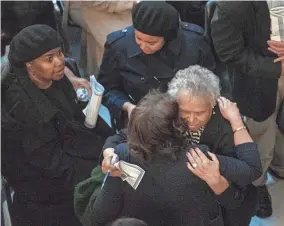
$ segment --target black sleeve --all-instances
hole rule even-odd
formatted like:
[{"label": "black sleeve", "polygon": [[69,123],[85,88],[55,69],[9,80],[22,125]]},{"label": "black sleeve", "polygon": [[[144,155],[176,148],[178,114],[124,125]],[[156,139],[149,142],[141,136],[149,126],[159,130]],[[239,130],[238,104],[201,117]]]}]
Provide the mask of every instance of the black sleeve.
[{"label": "black sleeve", "polygon": [[234,183],[239,186],[245,186],[250,184],[261,176],[262,170],[259,153],[257,147],[256,143],[245,143],[234,147],[233,153],[236,153],[236,158],[228,157],[220,155],[217,155],[220,165],[220,173],[229,181]]},{"label": "black sleeve", "polygon": [[122,143],[118,145],[117,145],[115,149],[115,152],[118,156],[120,161],[121,160],[128,162],[131,162],[131,156],[130,156],[128,151],[128,147],[127,143]]},{"label": "black sleeve", "polygon": [[104,226],[108,223],[111,222],[116,219],[119,215],[123,207],[123,181],[119,178],[112,177],[108,177],[100,193],[96,199],[92,208],[93,210],[93,216],[95,220],[95,222],[93,222],[93,225],[96,226],[100,225]]},{"label": "black sleeve", "polygon": [[[4,175],[9,181],[9,183],[13,185],[13,183],[14,175],[11,173],[23,165],[23,161],[19,155],[18,153],[22,150],[21,144],[22,142],[22,138],[24,130],[21,125],[16,122],[9,116],[4,113],[3,107],[2,105],[1,114],[1,136],[2,140],[1,141],[1,155],[3,160],[2,165],[2,175]],[[18,174],[22,174],[24,172],[20,170]]]},{"label": "black sleeve", "polygon": [[[232,10],[228,10],[233,6],[229,3],[217,3],[217,4],[211,23],[211,33],[213,41],[214,46],[220,60],[224,63],[228,64],[232,64],[239,70],[243,73],[249,76],[271,78],[278,79],[281,74],[281,63],[273,63],[274,58],[266,56],[261,55],[245,45],[245,41],[243,35],[242,23],[240,21],[242,16],[247,16],[245,15],[239,15],[231,13]],[[246,3],[240,2],[238,4],[250,4]],[[237,6],[236,2],[234,6]],[[241,12],[244,14],[247,12]]]},{"label": "black sleeve", "polygon": [[103,151],[108,148],[114,148],[118,145],[122,143],[126,143],[127,141],[127,129],[121,129],[119,133],[114,135],[107,138],[104,145],[103,146],[101,154],[99,158],[100,165],[102,163],[103,159]]},{"label": "black sleeve", "polygon": [[104,54],[100,68],[100,71],[98,77],[98,82],[104,86],[105,92],[103,98],[103,102],[108,108],[112,108],[116,107],[122,109],[124,103],[128,101],[127,95],[124,91],[123,81],[123,77],[121,75],[121,70],[120,72],[122,66],[125,62],[125,57],[123,52],[119,52],[115,49],[111,48],[111,47],[107,42],[105,45]]},{"label": "black sleeve", "polygon": [[2,165],[2,173],[9,181],[12,186],[17,183],[17,179],[15,176],[15,172],[17,172],[17,177],[20,178],[24,178],[27,172],[22,169],[23,165],[25,164],[21,156],[23,151],[22,142],[23,135],[27,129],[31,129],[27,125],[23,116],[24,111],[22,107],[23,105],[14,97],[21,94],[18,89],[13,89],[12,92],[8,92],[8,94],[2,94],[1,113],[1,155],[3,160]]},{"label": "black sleeve", "polygon": [[220,195],[216,195],[216,198],[225,209],[234,209],[238,207],[242,204],[245,197],[246,191],[247,190],[243,187],[240,187],[234,184],[230,184],[228,188],[221,194]]},{"label": "black sleeve", "polygon": [[107,138],[103,147],[103,151],[104,150],[107,148],[115,148],[118,144],[127,142],[127,129],[121,129],[119,133],[114,135]]}]

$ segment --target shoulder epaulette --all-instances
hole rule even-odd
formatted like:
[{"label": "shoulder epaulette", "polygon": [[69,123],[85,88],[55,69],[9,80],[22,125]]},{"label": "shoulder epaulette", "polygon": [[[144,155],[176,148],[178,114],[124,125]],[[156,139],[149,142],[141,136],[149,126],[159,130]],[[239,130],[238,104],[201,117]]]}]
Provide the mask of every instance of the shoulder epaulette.
[{"label": "shoulder epaulette", "polygon": [[106,43],[109,45],[122,38],[126,36],[127,31],[126,27],[125,29],[120,30],[110,33],[107,37]]},{"label": "shoulder epaulette", "polygon": [[204,29],[201,27],[195,24],[190,23],[186,22],[181,22],[181,25],[183,29],[190,31],[192,31],[200,35],[203,35],[204,33]]}]

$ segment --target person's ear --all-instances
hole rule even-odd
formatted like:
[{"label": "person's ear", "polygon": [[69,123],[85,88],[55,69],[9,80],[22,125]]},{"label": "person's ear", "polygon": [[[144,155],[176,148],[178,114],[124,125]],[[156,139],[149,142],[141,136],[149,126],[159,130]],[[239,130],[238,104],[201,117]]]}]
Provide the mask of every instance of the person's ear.
[{"label": "person's ear", "polygon": [[28,62],[27,64],[26,62],[26,66],[28,70],[32,70],[32,62]]},{"label": "person's ear", "polygon": [[31,75],[35,76],[34,69],[32,62],[28,62],[27,64],[26,62],[26,67],[28,71]]}]

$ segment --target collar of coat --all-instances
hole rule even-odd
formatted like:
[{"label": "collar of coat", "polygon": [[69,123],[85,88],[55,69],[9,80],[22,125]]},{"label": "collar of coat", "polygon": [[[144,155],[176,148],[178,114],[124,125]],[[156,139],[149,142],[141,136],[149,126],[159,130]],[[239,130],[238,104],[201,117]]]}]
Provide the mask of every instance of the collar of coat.
[{"label": "collar of coat", "polygon": [[[176,55],[179,55],[181,49],[182,37],[182,27],[180,26],[178,30],[178,33],[176,39],[173,40],[166,43],[166,47],[173,53]],[[134,39],[128,44],[132,46],[128,46],[127,51],[127,56],[130,58],[138,55],[142,53],[142,52],[139,46],[136,42],[135,40],[134,29],[133,27],[127,29],[131,29],[131,37]]]},{"label": "collar of coat", "polygon": [[50,102],[46,97],[40,90],[30,79],[26,70],[27,69],[22,68],[21,69],[17,69],[15,70],[15,74],[18,78],[25,91],[30,98],[36,108],[40,114],[41,118],[44,122],[47,122],[57,113],[58,109],[50,103]]}]

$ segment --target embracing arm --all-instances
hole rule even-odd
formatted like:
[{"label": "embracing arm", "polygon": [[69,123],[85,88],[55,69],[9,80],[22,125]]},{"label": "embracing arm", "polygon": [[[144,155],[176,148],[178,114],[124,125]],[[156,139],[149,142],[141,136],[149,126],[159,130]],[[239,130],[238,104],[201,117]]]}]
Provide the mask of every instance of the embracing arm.
[{"label": "embracing arm", "polygon": [[223,176],[227,179],[235,183],[240,186],[244,186],[251,183],[262,175],[262,170],[259,153],[256,145],[253,141],[244,124],[240,116],[238,106],[234,103],[225,98],[221,97],[218,100],[221,113],[225,119],[226,119],[230,122],[232,134],[234,139],[234,143],[235,147],[233,148],[232,153],[234,154],[235,158],[228,157],[219,155],[218,158],[220,161],[220,171]]},{"label": "embracing arm", "polygon": [[107,138],[103,147],[102,150],[99,160],[99,161],[101,164],[105,157],[111,156],[114,154],[114,150],[116,146],[122,143],[126,143],[127,141],[127,129],[123,129],[119,131],[119,133],[114,135]]},{"label": "embracing arm", "polygon": [[218,100],[220,110],[224,118],[231,122],[231,125],[234,132],[234,138],[236,146],[234,148],[235,154],[238,159],[233,158],[220,155],[217,158],[215,154],[208,152],[210,159],[198,148],[190,149],[187,155],[189,161],[188,166],[189,170],[207,183],[211,187],[213,191],[219,193],[225,190],[228,185],[230,180],[240,186],[245,186],[251,183],[261,175],[261,167],[260,158],[258,153],[256,144],[254,144],[246,128],[242,122],[237,106],[226,98],[220,97]]},{"label": "embracing arm", "polygon": [[115,148],[118,144],[127,142],[127,129],[123,129],[119,131],[119,133],[114,135],[107,138],[103,147],[103,151],[104,150],[108,148]]},{"label": "embracing arm", "polygon": [[[245,189],[239,187],[233,183],[230,184],[220,173],[219,168],[219,162],[216,156],[212,153],[208,152],[212,159],[211,163],[207,158],[206,160],[206,156],[201,152],[199,148],[195,148],[195,151],[191,150],[187,154],[189,162],[187,166],[191,172],[206,182],[207,184],[215,194],[217,199],[223,207],[232,209],[238,206],[242,203],[245,193]],[[199,156],[201,158],[196,158]]]},{"label": "embracing arm", "polygon": [[220,155],[216,155],[220,163],[220,174],[225,177],[228,181],[232,182],[239,186],[245,186],[250,184],[261,176],[262,170],[259,153],[257,147],[256,143],[250,142],[252,143],[247,143],[241,144],[233,148],[236,154],[236,158],[229,157]]}]

